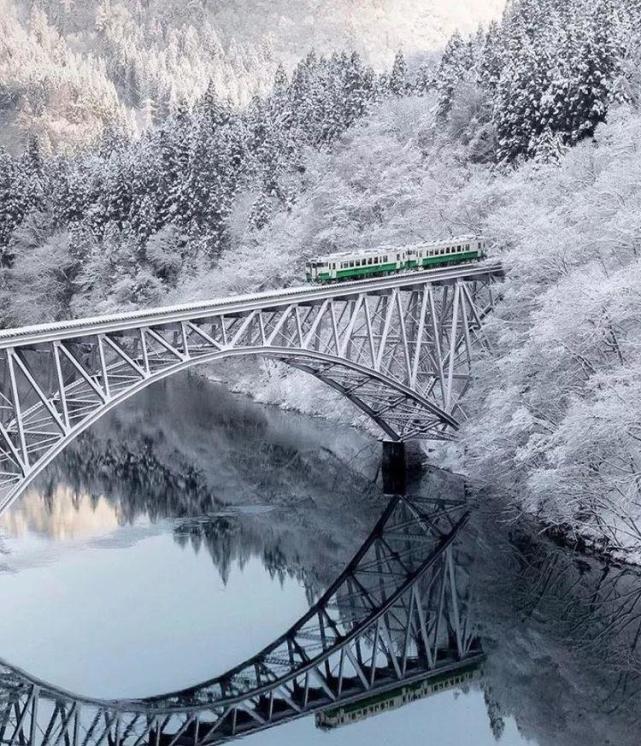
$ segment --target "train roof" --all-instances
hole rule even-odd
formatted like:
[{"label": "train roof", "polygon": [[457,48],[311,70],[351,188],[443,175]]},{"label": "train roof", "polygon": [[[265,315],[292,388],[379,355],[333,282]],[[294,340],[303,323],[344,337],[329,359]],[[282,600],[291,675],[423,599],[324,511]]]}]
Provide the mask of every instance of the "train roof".
[{"label": "train roof", "polygon": [[330,261],[351,258],[355,256],[375,256],[385,252],[390,253],[405,251],[421,248],[440,246],[444,244],[448,244],[472,240],[481,240],[485,238],[481,235],[469,234],[457,236],[402,246],[383,245],[375,248],[361,249],[354,249],[350,251],[339,252],[312,258],[308,261],[316,261],[323,260]]}]

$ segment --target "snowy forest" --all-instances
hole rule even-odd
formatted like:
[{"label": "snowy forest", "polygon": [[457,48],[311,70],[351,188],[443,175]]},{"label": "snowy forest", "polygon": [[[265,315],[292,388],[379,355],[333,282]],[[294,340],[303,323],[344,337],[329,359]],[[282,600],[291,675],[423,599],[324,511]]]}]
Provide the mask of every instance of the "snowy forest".
[{"label": "snowy forest", "polygon": [[[300,283],[305,258],[347,248],[367,248],[472,232],[487,235],[508,270],[502,301],[488,327],[497,355],[481,362],[456,467],[501,490],[525,510],[568,535],[590,540],[601,548],[641,559],[641,262],[641,112],[641,4],[633,0],[510,0],[502,16],[491,2],[477,30],[450,18],[439,27],[399,33],[395,50],[383,45],[384,32],[366,39],[356,26],[332,51],[331,35],[296,40],[296,60],[278,38],[233,37],[234,14],[175,20],[177,2],[163,4],[164,12],[152,13],[145,3],[87,2],[81,15],[70,0],[0,1],[0,264],[0,315],[8,326]],[[265,394],[288,405],[314,412],[315,388],[300,389],[295,376]],[[445,29],[441,53],[431,52]],[[54,72],[44,77],[33,72],[44,67]]]}]

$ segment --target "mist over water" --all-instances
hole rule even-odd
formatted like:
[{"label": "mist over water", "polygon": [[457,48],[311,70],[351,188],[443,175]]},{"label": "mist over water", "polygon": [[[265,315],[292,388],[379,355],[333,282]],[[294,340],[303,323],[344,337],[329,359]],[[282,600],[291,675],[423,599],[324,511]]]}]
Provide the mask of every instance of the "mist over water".
[{"label": "mist over water", "polygon": [[[370,532],[387,501],[380,488],[380,444],[356,430],[257,405],[204,380],[186,375],[153,387],[102,420],[60,456],[31,490],[0,518],[0,636],[3,659],[61,687],[98,698],[145,696],[187,687],[237,665],[284,632],[341,572]],[[308,718],[254,736],[262,744],[406,744],[430,739],[442,744],[569,744],[639,743],[639,576],[630,570],[605,566],[554,546],[525,526],[515,524],[483,495],[462,540],[461,557],[476,587],[479,634],[487,656],[481,679],[462,691],[448,691],[324,734]],[[464,496],[460,479],[434,471],[410,486],[410,493],[453,498]]]}]

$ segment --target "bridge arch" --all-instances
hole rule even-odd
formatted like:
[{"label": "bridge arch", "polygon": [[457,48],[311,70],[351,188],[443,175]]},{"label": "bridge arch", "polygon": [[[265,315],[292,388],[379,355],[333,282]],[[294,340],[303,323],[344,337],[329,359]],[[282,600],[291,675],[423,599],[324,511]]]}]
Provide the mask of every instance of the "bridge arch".
[{"label": "bridge arch", "polygon": [[[0,503],[0,513],[7,508],[70,443],[107,413],[152,384],[191,368],[234,358],[251,357],[269,358],[281,361],[316,378],[342,394],[356,407],[373,421],[389,439],[399,441],[403,436],[385,419],[385,413],[379,413],[381,409],[389,409],[392,404],[396,410],[403,403],[405,424],[413,426],[414,430],[431,430],[436,426],[458,428],[458,423],[452,416],[405,385],[381,372],[370,370],[349,360],[313,351],[273,347],[243,348],[217,351],[180,361],[150,374],[98,404],[87,415],[61,435],[29,468]],[[40,403],[24,414],[31,416],[46,412],[46,404]],[[109,367],[109,375],[117,375],[117,366]],[[337,369],[348,374],[348,378],[336,375]],[[76,383],[85,386],[85,379],[78,379]],[[124,362],[119,366],[123,371],[127,367]],[[367,393],[358,393],[367,387]]]},{"label": "bridge arch", "polygon": [[379,426],[388,439],[449,438],[464,414],[460,401],[470,384],[474,346],[483,346],[482,321],[493,302],[492,285],[502,272],[500,263],[409,274],[330,287],[298,288],[243,297],[0,331],[0,512],[9,505],[58,453],[75,437],[111,409],[150,384],[192,366],[235,357],[258,356],[276,359],[310,374],[341,393]]}]

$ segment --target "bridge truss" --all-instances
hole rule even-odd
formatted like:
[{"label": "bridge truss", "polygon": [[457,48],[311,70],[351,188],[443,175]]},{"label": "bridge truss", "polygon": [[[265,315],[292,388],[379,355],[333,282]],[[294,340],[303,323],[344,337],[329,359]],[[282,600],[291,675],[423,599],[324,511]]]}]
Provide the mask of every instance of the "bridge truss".
[{"label": "bridge truss", "polygon": [[486,263],[449,269],[410,273],[385,278],[321,287],[304,287],[225,300],[0,331],[0,513],[70,441],[110,409],[153,382],[194,365],[240,356],[259,356],[277,359],[308,373],[340,392],[378,425],[388,439],[449,438],[464,415],[462,400],[470,384],[475,347],[484,347],[483,320],[494,303],[493,286],[503,273],[499,263]]},{"label": "bridge truss", "polygon": [[385,509],[376,527],[340,577],[293,627],[257,655],[224,675],[183,691],[148,699],[106,702],[77,697],[36,680],[6,664],[0,664],[0,745],[67,746],[206,746],[258,731],[316,712],[359,701],[413,682],[459,670],[483,659],[472,621],[469,581],[465,568],[456,560],[455,541],[469,518],[464,505],[453,501],[423,500],[394,497]]}]

